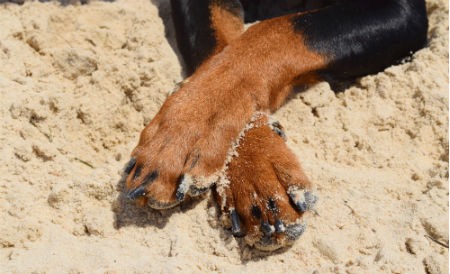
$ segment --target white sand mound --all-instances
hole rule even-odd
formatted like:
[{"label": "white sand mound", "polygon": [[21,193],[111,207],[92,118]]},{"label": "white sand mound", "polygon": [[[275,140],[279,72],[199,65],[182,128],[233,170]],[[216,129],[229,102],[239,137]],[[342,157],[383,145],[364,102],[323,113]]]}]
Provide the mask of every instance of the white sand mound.
[{"label": "white sand mound", "polygon": [[[203,272],[238,273],[347,273],[448,273],[448,249],[430,239],[448,244],[448,2],[438,0],[428,1],[430,19],[429,46],[415,54],[410,62],[388,68],[385,72],[363,78],[342,93],[334,94],[327,83],[322,83],[294,97],[276,115],[286,129],[290,145],[300,159],[307,173],[317,186],[320,199],[317,209],[320,216],[311,217],[305,234],[291,249],[267,256],[242,245],[218,226],[208,199],[164,212],[136,208],[122,199],[119,193],[120,172],[143,127],[153,116],[175,83],[182,79],[180,63],[166,38],[165,29],[154,2],[145,0],[121,0],[63,7],[57,3],[26,2],[23,6],[12,4],[0,4],[0,198],[0,272],[29,273],[199,273]],[[170,13],[163,9],[163,17]]]}]

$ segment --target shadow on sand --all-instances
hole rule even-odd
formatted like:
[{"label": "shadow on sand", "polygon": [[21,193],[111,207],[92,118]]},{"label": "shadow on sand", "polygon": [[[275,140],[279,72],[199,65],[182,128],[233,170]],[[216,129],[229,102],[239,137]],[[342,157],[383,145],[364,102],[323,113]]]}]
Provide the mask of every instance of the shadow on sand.
[{"label": "shadow on sand", "polygon": [[128,226],[136,226],[140,227],[153,226],[162,229],[164,228],[172,214],[176,212],[185,212],[194,208],[202,199],[190,199],[185,201],[181,204],[173,208],[164,210],[156,210],[149,207],[138,207],[134,202],[129,200],[124,193],[126,176],[124,174],[116,185],[116,189],[119,193],[119,195],[114,202],[112,206],[112,209],[115,215],[114,227],[117,229]]},{"label": "shadow on sand", "polygon": [[[215,208],[215,212],[219,212],[218,206],[212,197],[214,195],[204,195],[203,198],[189,199],[184,201],[179,205],[173,208],[165,210],[155,210],[148,207],[137,207],[134,202],[129,200],[124,193],[125,181],[126,177],[124,175],[117,183],[116,190],[120,193],[114,202],[113,201],[112,209],[114,213],[114,227],[118,230],[123,227],[132,226],[144,227],[151,226],[163,229],[169,221],[169,219],[174,213],[178,212],[184,213],[194,208],[202,201],[204,197],[208,196],[208,208],[213,207]],[[242,263],[245,264],[251,261],[259,261],[269,256],[286,252],[290,247],[283,248],[276,251],[268,252],[259,250],[246,244],[244,238],[237,238],[233,237],[230,231],[216,222],[207,222],[205,224],[219,231],[219,236],[224,243],[228,245],[232,241],[236,241],[239,247],[240,258]],[[219,219],[219,215],[214,218],[216,218]],[[209,218],[213,218],[215,217],[210,216]]]}]

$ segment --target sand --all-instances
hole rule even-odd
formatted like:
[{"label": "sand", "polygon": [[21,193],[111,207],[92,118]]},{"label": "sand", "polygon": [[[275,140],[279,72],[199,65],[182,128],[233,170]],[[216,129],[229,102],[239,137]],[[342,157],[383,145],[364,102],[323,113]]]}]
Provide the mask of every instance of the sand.
[{"label": "sand", "polygon": [[327,83],[321,83],[296,95],[275,114],[286,129],[289,145],[300,159],[306,172],[317,187],[320,200],[317,206],[318,215],[309,217],[307,231],[292,248],[274,253],[264,253],[245,246],[220,227],[215,214],[215,208],[209,197],[161,212],[146,208],[138,209],[121,195],[121,171],[137,141],[140,132],[157,111],[167,94],[183,76],[182,68],[175,49],[167,2],[158,10],[161,1],[134,0],[62,6],[57,2],[27,2],[23,5],[0,4],[0,213],[0,273],[341,273],[448,273],[448,249],[438,243],[448,243],[448,2],[439,0],[431,0],[427,2],[430,20],[429,45],[403,64],[390,67],[383,72],[360,79],[342,92],[335,94]]}]

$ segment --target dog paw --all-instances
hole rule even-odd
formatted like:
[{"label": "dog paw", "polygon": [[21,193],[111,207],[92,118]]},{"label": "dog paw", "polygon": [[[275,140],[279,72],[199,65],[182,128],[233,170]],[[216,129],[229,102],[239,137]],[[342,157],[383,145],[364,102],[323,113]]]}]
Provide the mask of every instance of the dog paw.
[{"label": "dog paw", "polygon": [[207,191],[211,185],[218,181],[224,166],[228,151],[241,130],[250,119],[254,108],[249,96],[244,99],[224,91],[219,103],[203,82],[193,81],[187,81],[180,86],[178,91],[169,96],[157,114],[146,128],[142,131],[138,146],[133,150],[131,159],[124,169],[126,178],[125,189],[127,197],[140,205],[147,205],[155,209],[163,209],[172,207],[184,200],[186,196],[197,196]]},{"label": "dog paw", "polygon": [[237,237],[244,237],[246,243],[259,249],[268,251],[291,245],[302,235],[306,228],[305,214],[313,209],[317,199],[312,190],[312,185],[302,170],[298,161],[293,153],[289,149],[284,141],[285,135],[280,124],[269,120],[268,116],[262,116],[253,125],[247,129],[236,145],[234,155],[229,161],[224,177],[217,184],[214,191],[214,196],[221,210],[221,217],[226,227],[230,229],[233,235]]}]

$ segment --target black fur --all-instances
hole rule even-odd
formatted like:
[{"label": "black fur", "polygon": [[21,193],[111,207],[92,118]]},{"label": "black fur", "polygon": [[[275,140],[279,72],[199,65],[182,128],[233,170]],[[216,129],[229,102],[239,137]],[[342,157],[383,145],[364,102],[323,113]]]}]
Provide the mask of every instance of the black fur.
[{"label": "black fur", "polygon": [[212,52],[216,44],[214,34],[211,28],[211,22],[209,14],[209,0],[171,0],[172,12],[172,16],[176,32],[178,48],[185,61],[188,74],[191,74]]},{"label": "black fur", "polygon": [[241,0],[245,13],[245,23],[253,22],[259,20],[263,20],[272,18],[288,14],[291,14],[324,7],[339,1],[340,0]]},{"label": "black fur", "polygon": [[343,3],[325,8],[319,11],[297,16],[293,20],[295,30],[303,34],[306,43],[309,48],[329,58],[330,63],[329,67],[319,73],[326,79],[346,79],[378,72],[418,50],[426,44],[428,24],[424,0],[358,0],[354,1],[343,1]]},{"label": "black fur", "polygon": [[378,72],[410,55],[426,44],[428,24],[424,0],[240,0],[171,0],[173,18],[176,30],[178,46],[186,64],[188,74],[192,73],[213,51],[216,45],[214,34],[211,24],[209,8],[213,3],[222,7],[241,17],[244,11],[245,22],[268,19],[273,17],[316,9],[320,10],[301,14],[293,18],[293,28],[305,37],[305,42],[309,48],[328,58],[329,64],[326,69],[319,72],[323,79],[329,81],[351,79],[360,76]]}]

